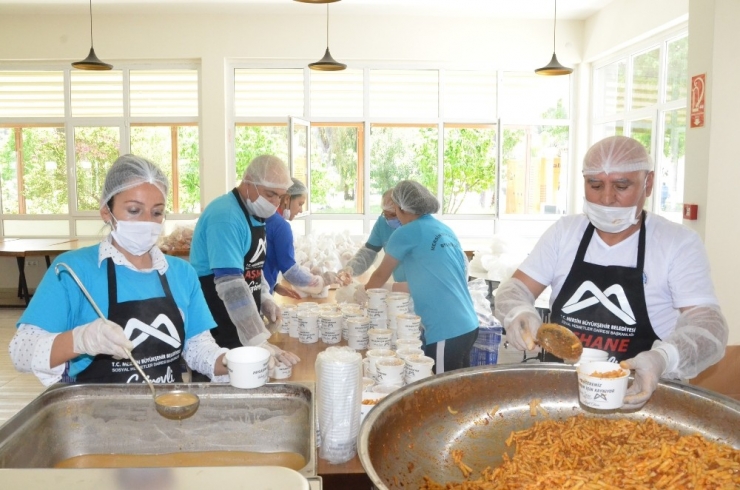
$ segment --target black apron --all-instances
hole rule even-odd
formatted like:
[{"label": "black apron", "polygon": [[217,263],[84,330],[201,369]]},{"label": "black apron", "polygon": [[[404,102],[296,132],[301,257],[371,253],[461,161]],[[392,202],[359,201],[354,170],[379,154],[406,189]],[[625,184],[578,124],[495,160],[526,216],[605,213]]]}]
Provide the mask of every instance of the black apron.
[{"label": "black apron", "polygon": [[[157,273],[164,292],[164,297],[118,302],[116,274],[113,260],[106,258],[109,302],[108,319],[123,327],[126,335],[134,344],[132,355],[153,383],[170,383],[183,381],[180,359],[185,337],[184,321],[177,305],[174,300],[165,275]],[[77,375],[76,381],[83,383],[145,383],[139,373],[127,359],[117,360],[109,355],[97,355],[86,369]]]},{"label": "black apron", "polygon": [[[654,341],[659,339],[651,325],[647,310],[644,287],[645,231],[645,211],[643,214],[638,240],[638,260],[635,268],[620,266],[603,266],[585,262],[584,257],[595,230],[593,224],[589,224],[582,238],[572,267],[552,307],[551,321],[566,326],[580,338],[584,347],[608,351],[610,361],[615,362],[631,358],[643,351],[650,350]],[[561,361],[550,354],[545,354],[544,361]]]},{"label": "black apron", "polygon": [[[265,226],[252,226],[250,215],[235,187],[232,192],[245,216],[251,235],[251,242],[250,247],[244,257],[244,277],[249,287],[258,309],[261,307],[261,294],[262,272],[266,256]],[[242,346],[235,326],[231,320],[224,303],[219,297],[215,286],[214,275],[210,274],[199,278],[206,301],[217,325],[211,332],[218,345],[230,349]],[[264,221],[255,217],[256,221]]]}]

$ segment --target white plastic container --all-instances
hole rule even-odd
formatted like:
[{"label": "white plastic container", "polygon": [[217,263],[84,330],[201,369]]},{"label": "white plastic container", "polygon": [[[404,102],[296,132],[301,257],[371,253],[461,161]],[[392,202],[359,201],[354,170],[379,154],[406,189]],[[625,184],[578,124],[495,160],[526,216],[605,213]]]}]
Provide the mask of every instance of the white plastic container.
[{"label": "white plastic container", "polygon": [[[579,387],[579,399],[582,404],[591,408],[602,410],[609,410],[621,408],[628,384],[629,370],[622,368],[617,363],[605,362],[586,362],[577,367]],[[604,377],[593,374],[614,372],[621,371],[621,377]]]},{"label": "white plastic container", "polygon": [[225,356],[230,378],[230,384],[237,388],[255,388],[264,385],[268,378],[268,365],[270,356],[270,352],[262,347],[250,346],[244,346],[229,350]]}]

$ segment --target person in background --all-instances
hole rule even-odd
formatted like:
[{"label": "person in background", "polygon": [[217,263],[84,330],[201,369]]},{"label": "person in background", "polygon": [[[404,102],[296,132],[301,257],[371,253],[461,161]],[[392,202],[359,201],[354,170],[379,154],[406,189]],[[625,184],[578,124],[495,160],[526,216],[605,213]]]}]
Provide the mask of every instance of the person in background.
[{"label": "person in background", "polygon": [[[383,193],[381,201],[382,209],[382,214],[376,221],[365,245],[359,249],[338,274],[340,283],[345,286],[351,283],[353,278],[361,275],[367,271],[375,261],[380,251],[385,248],[393,232],[401,226],[395,210],[395,205],[392,198],[392,188]],[[397,284],[407,281],[401,263],[393,271],[392,277]]]},{"label": "person in background", "polygon": [[478,333],[478,320],[467,284],[467,261],[458,239],[450,228],[432,216],[439,208],[439,201],[423,186],[416,181],[405,180],[398,183],[392,191],[392,199],[395,204],[395,213],[402,226],[395,230],[385,246],[385,256],[364,287],[360,286],[355,293],[355,298],[360,304],[367,301],[366,290],[383,286],[399,264],[403,265],[409,290],[416,314],[421,317],[426,355],[435,359],[435,370],[436,374],[470,366],[470,352]]},{"label": "person in background", "polygon": [[[83,383],[142,383],[139,374],[127,359],[129,351],[154,383],[182,382],[181,355],[191,368],[206,374],[210,378],[228,374],[221,360],[227,350],[218,346],[209,331],[217,325],[208,309],[194,270],[185,260],[163,254],[156,245],[162,230],[168,186],[167,178],[156,165],[139,156],[123,155],[115,161],[106,175],[100,203],[100,215],[112,231],[100,244],[64,253],[57,257],[45,274],[29,305],[18,321],[18,329],[10,344],[10,356],[17,370],[34,373],[45,386],[62,380]],[[62,262],[72,268],[106,318],[102,320],[66,268],[55,269]]]},{"label": "person in background", "polygon": [[551,320],[576,332],[585,347],[606,350],[612,360],[635,372],[634,383],[628,388],[622,409],[640,409],[652,395],[661,377],[690,379],[722,358],[728,339],[728,326],[721,312],[712,284],[708,259],[700,237],[690,229],[642,209],[653,188],[652,159],[639,141],[623,136],[613,136],[597,142],[586,153],[583,164],[585,192],[584,214],[563,217],[544,234],[528,257],[510,279],[499,286],[495,301],[495,316],[503,323],[509,343],[520,350],[531,349],[542,320],[532,304],[547,285],[552,285]]},{"label": "person in background", "polygon": [[207,304],[218,325],[213,334],[217,343],[224,347],[233,348],[245,345],[262,346],[271,352],[271,364],[278,362],[288,365],[296,364],[300,359],[290,352],[284,351],[267,341],[271,334],[263,320],[263,315],[277,327],[282,320],[281,312],[269,292],[269,287],[263,277],[262,270],[266,257],[265,220],[274,214],[282,196],[292,184],[287,166],[276,156],[263,155],[257,157],[248,165],[238,186],[228,193],[215,199],[205,208],[194,229],[189,259],[199,278]]},{"label": "person in background", "polygon": [[296,262],[292,229],[288,221],[292,221],[301,212],[307,197],[307,188],[299,179],[292,178],[293,184],[282,197],[277,211],[266,220],[267,252],[263,273],[272,293],[273,291],[284,296],[300,299],[300,295],[294,290],[281,284],[277,283],[278,273],[282,273],[283,277],[290,283],[310,293],[317,294],[327,285],[338,282],[337,274],[328,271],[320,275],[314,275],[306,268]]}]

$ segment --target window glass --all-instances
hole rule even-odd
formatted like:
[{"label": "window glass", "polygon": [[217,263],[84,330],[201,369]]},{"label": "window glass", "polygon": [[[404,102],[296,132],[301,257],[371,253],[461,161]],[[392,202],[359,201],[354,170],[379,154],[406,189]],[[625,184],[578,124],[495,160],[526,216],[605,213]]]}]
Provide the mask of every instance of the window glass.
[{"label": "window glass", "polygon": [[568,151],[569,131],[568,126],[508,126],[504,128],[502,155],[500,192],[502,203],[501,214],[538,215],[564,214],[566,210],[566,195],[567,169],[562,163],[569,161]]},{"label": "window glass", "polygon": [[0,117],[64,117],[65,113],[64,100],[64,71],[0,71]]},{"label": "window glass", "polygon": [[624,121],[619,120],[617,121],[595,125],[593,133],[593,140],[598,141],[604,138],[611,136],[624,135]]},{"label": "window glass", "polygon": [[288,159],[288,127],[286,123],[279,125],[236,125],[235,134],[236,183],[241,181],[244,172],[251,160],[260,155],[267,154],[274,155],[282,159],[287,165]]},{"label": "window glass", "polygon": [[77,201],[77,209],[81,211],[97,211],[100,207],[101,192],[107,171],[119,155],[120,141],[120,132],[118,127],[76,127],[74,131],[75,147],[75,166]]},{"label": "window glass", "polygon": [[331,117],[335,118],[346,117],[361,117],[363,113],[363,70],[348,69],[343,71],[333,72],[310,71],[310,85],[311,117]]},{"label": "window glass", "polygon": [[198,116],[198,70],[130,70],[130,112],[132,117],[171,117]]},{"label": "window glass", "polygon": [[17,129],[11,128],[0,128],[0,183],[2,186],[2,213],[15,214],[19,213],[18,176],[19,155],[16,152],[16,133]]},{"label": "window glass", "polygon": [[44,127],[40,128],[25,128],[21,130],[22,142],[23,196],[19,196],[19,213],[24,214],[65,214],[69,212],[68,198],[67,168],[65,146],[66,142],[64,128],[58,127]]},{"label": "window glass", "polygon": [[444,71],[443,103],[443,114],[444,118],[475,120],[486,119],[490,120],[496,117],[497,112],[496,101],[497,73],[493,71]]},{"label": "window glass", "polygon": [[412,179],[420,182],[436,195],[438,178],[438,131],[437,126],[430,127],[406,126],[372,125],[370,139],[371,148],[370,177],[369,191],[370,195],[370,214],[379,214],[381,209],[381,196],[388,189],[394,186],[401,180]]},{"label": "window glass", "polygon": [[359,136],[361,132],[361,126],[333,126],[312,124],[311,128],[310,187],[310,213],[362,213],[361,186],[358,181],[360,163],[359,142]]},{"label": "window glass", "polygon": [[[550,77],[545,77],[531,73],[505,72],[503,76],[503,84],[501,100],[501,117],[513,121],[536,121],[546,117],[551,118],[568,119],[569,106],[570,76]],[[563,109],[557,113],[549,111],[557,105]]]},{"label": "window glass", "polygon": [[620,60],[595,70],[594,83],[594,112],[597,117],[620,113],[625,110],[626,78],[626,64],[625,60]]},{"label": "window glass", "polygon": [[497,132],[495,125],[482,127],[444,127],[444,157],[443,200],[442,213],[447,214],[495,213],[495,186],[497,149],[496,142]]},{"label": "window glass", "polygon": [[661,151],[658,158],[654,189],[654,193],[659,200],[657,208],[659,213],[675,222],[682,223],[683,184],[685,173],[686,112],[686,107],[676,110],[663,112],[663,124],[664,130]]},{"label": "window glass", "polygon": [[652,145],[653,122],[651,118],[646,118],[644,119],[636,120],[630,122],[630,133],[631,137],[641,142],[650,153]]},{"label": "window glass", "polygon": [[658,103],[658,86],[660,62],[660,52],[657,48],[633,57],[633,72],[632,81],[631,104],[631,109],[639,109]]},{"label": "window glass", "polygon": [[439,84],[438,70],[370,70],[370,116],[394,118],[404,117],[421,118],[438,118]]},{"label": "window glass", "polygon": [[71,82],[71,112],[73,117],[123,117],[123,75],[121,70],[101,71],[90,71],[72,70],[70,74]]},{"label": "window glass", "polygon": [[688,37],[684,36],[680,38],[667,43],[667,61],[665,95],[665,101],[681,100],[685,100],[687,96],[687,80],[686,80],[688,69]]},{"label": "window glass", "polygon": [[173,208],[172,161],[173,140],[172,135],[174,128],[169,126],[132,126],[130,130],[130,147],[133,154],[146,158],[158,166],[167,177],[170,184],[167,197],[166,212],[172,212]]},{"label": "window glass", "polygon": [[199,130],[198,126],[180,126],[177,128],[178,144],[177,167],[179,186],[179,196],[178,200],[179,208],[176,212],[183,213],[197,213],[201,212],[200,167],[199,136]]},{"label": "window glass", "polygon": [[304,116],[304,69],[235,69],[234,101],[235,117]]}]

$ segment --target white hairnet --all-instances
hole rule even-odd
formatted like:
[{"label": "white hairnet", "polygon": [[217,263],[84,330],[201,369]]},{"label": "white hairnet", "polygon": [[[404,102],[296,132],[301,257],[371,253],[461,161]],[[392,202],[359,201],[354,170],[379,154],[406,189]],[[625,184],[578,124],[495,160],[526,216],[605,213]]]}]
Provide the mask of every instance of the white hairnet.
[{"label": "white hairnet", "polygon": [[649,171],[653,169],[653,162],[645,147],[635,139],[623,136],[612,136],[601,140],[594,144],[587,152],[584,158],[582,171],[584,175],[595,175],[601,173],[607,174],[617,172],[622,173],[645,170]]},{"label": "white hairnet", "polygon": [[111,198],[123,191],[137,186],[144,183],[149,183],[155,185],[162,193],[166,200],[168,191],[169,183],[167,178],[161,170],[153,163],[145,158],[130,154],[118,157],[107,173],[101,195],[100,206],[102,208],[107,205]]},{"label": "white hairnet", "polygon": [[304,183],[298,179],[292,178],[293,185],[290,186],[287,191],[287,194],[292,197],[304,195],[307,195],[308,191]]},{"label": "white hairnet", "polygon": [[381,205],[383,211],[394,212],[395,210],[395,204],[393,201],[392,196],[393,188],[392,188],[385,191],[382,196]]},{"label": "white hairnet", "polygon": [[398,183],[394,188],[392,194],[393,200],[403,211],[418,215],[431,214],[437,212],[440,206],[438,200],[431,192],[418,182],[409,180],[405,180]]},{"label": "white hairnet", "polygon": [[288,168],[284,162],[278,157],[270,155],[262,155],[253,159],[247,167],[243,176],[244,181],[270,188],[277,188],[287,190],[293,185]]}]

